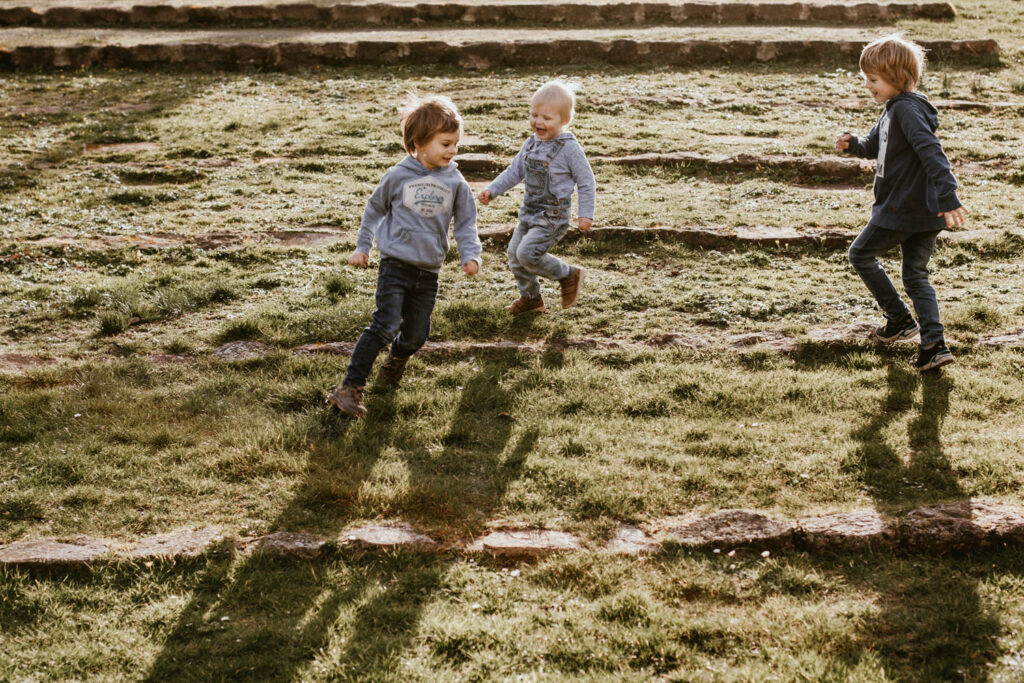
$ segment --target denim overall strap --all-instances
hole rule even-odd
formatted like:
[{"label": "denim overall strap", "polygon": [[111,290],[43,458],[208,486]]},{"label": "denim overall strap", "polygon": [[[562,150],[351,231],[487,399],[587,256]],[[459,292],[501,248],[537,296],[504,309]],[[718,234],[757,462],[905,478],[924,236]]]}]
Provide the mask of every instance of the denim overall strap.
[{"label": "denim overall strap", "polygon": [[565,146],[565,140],[557,139],[546,157],[542,159],[538,158],[533,153],[536,143],[527,151],[525,161],[525,186],[524,209],[533,214],[544,214],[556,224],[561,219],[568,218],[568,207],[557,197],[551,192],[549,168],[550,164]]}]

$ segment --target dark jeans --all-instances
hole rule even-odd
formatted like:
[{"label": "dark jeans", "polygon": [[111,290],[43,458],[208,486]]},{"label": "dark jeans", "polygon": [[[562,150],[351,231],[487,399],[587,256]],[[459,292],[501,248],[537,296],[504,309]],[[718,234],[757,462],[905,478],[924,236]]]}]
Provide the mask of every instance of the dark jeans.
[{"label": "dark jeans", "polygon": [[869,224],[854,241],[849,251],[849,260],[881,308],[886,318],[891,321],[898,321],[912,315],[892,283],[876,258],[899,244],[902,254],[902,279],[905,289],[913,304],[920,326],[921,345],[927,345],[943,341],[943,327],[940,321],[936,294],[928,279],[928,262],[934,250],[938,231],[924,232],[908,232],[886,229]]},{"label": "dark jeans", "polygon": [[407,358],[423,346],[429,335],[431,314],[436,301],[438,286],[438,274],[423,270],[392,258],[383,258],[380,263],[376,295],[376,310],[373,314],[370,325],[363,331],[354,349],[343,385],[361,387],[365,385],[373,365],[381,350],[390,345],[392,354],[399,358]]}]

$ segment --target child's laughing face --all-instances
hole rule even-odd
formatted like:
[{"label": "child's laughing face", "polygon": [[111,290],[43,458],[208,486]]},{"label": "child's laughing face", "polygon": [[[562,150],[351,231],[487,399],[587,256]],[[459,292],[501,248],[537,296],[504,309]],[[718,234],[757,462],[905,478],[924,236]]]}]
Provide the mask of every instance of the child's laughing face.
[{"label": "child's laughing face", "polygon": [[898,89],[878,75],[869,73],[864,73],[865,82],[865,86],[871,94],[875,102],[880,104],[884,103],[894,96],[900,93]]},{"label": "child's laughing face", "polygon": [[564,125],[561,115],[557,107],[549,103],[539,102],[530,105],[530,126],[537,138],[544,141],[556,139],[562,132]]},{"label": "child's laughing face", "polygon": [[459,131],[447,133],[443,132],[435,134],[425,145],[416,145],[412,156],[415,158],[429,170],[434,170],[447,167],[457,154],[460,137]]}]

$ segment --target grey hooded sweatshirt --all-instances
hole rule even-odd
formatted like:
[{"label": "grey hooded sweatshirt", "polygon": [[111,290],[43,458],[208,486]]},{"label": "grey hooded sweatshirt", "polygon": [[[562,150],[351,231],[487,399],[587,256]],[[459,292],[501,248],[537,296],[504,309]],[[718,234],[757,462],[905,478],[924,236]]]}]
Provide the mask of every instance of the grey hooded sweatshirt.
[{"label": "grey hooded sweatshirt", "polygon": [[480,263],[481,247],[476,226],[476,205],[471,189],[453,161],[447,167],[430,170],[410,155],[387,171],[368,201],[357,238],[357,251],[369,253],[375,237],[380,253],[430,272],[439,272],[449,247],[449,227],[454,216],[454,236],[459,249],[462,266],[472,259]]}]

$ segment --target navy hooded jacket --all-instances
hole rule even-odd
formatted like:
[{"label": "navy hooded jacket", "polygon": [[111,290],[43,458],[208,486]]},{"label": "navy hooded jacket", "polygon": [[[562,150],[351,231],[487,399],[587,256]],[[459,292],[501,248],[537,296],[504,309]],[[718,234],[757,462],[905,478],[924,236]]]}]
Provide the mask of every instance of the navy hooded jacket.
[{"label": "navy hooded jacket", "polygon": [[946,227],[945,219],[937,214],[958,209],[961,204],[956,194],[957,184],[935,131],[938,127],[937,111],[923,94],[905,91],[889,99],[878,122],[865,137],[851,136],[848,152],[863,158],[878,157],[874,187],[875,202],[872,207],[871,223],[879,227],[910,232],[938,231]]}]

